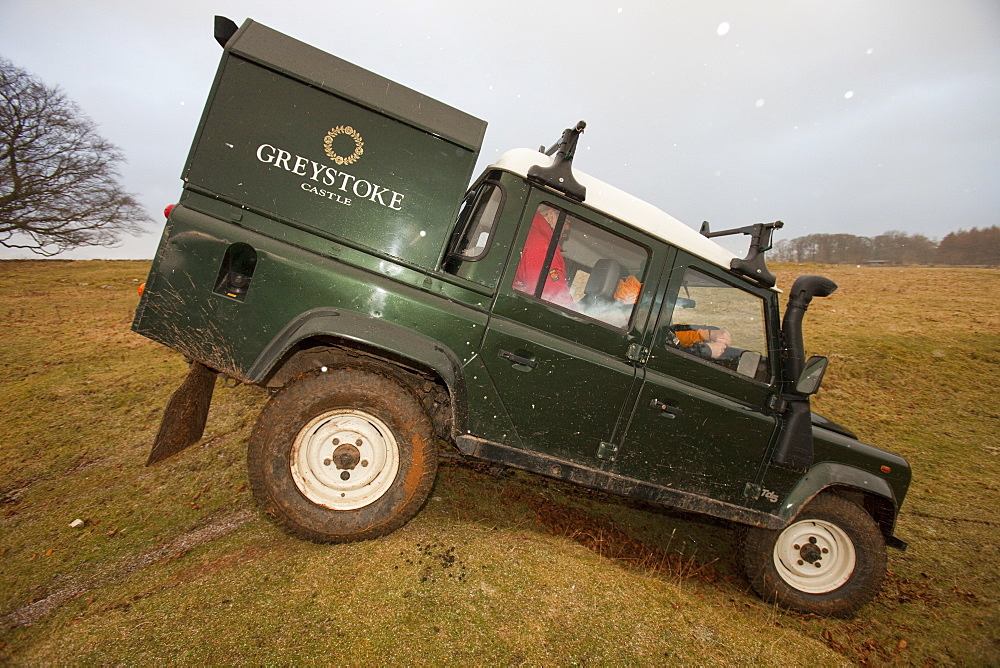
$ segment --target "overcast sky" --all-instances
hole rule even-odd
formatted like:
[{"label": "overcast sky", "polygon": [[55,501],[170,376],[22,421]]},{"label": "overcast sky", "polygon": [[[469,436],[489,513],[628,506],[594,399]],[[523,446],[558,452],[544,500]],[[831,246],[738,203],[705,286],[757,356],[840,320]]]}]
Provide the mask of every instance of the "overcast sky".
[{"label": "overcast sky", "polygon": [[551,146],[563,130],[582,119],[588,122],[574,166],[648,201],[695,228],[707,218],[715,229],[782,219],[786,224],[775,240],[815,233],[847,233],[871,237],[892,229],[939,238],[951,231],[1000,224],[1000,0],[776,0],[526,1],[350,2],[229,0],[117,1],[0,0],[0,55],[52,85],[61,87],[127,156],[123,181],[155,217],[148,236],[127,238],[118,249],[86,249],[62,257],[152,258],[163,221],[161,210],[180,196],[179,176],[222,51],[211,35],[215,13],[240,23],[251,18],[488,121],[479,170],[509,148]]}]

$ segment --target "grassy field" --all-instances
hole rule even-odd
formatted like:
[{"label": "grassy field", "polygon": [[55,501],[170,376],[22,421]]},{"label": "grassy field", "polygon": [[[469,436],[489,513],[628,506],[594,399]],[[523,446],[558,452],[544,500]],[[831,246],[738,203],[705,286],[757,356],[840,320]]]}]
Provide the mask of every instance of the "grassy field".
[{"label": "grassy field", "polygon": [[1000,661],[1000,517],[1000,405],[995,388],[1000,370],[1000,276],[998,270],[775,265],[782,288],[800,273],[822,273],[841,284],[833,297],[815,301],[806,318],[806,348],[833,358],[815,410],[856,430],[862,439],[907,456],[915,478],[896,532],[911,548],[889,553],[889,573],[881,594],[852,620],[833,620],[778,611],[752,595],[734,568],[731,527],[721,522],[654,509],[517,473],[445,461],[428,507],[403,529],[379,541],[325,547],[290,539],[258,514],[249,492],[244,463],[245,441],[265,394],[251,387],[218,388],[204,441],[154,468],[143,465],[165,402],[187,370],[181,357],[128,331],[139,285],[149,265],[143,262],[32,262],[0,261],[0,407],[0,663],[16,665],[63,663],[250,663],[542,665],[604,664],[825,665],[872,663],[997,665]]}]

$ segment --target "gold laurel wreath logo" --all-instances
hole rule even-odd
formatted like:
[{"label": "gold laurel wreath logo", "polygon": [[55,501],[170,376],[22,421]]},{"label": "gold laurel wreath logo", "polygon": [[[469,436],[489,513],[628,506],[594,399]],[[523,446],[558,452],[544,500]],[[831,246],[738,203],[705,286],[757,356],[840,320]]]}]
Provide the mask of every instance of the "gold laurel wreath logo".
[{"label": "gold laurel wreath logo", "polygon": [[[360,134],[352,126],[336,126],[329,131],[323,140],[325,154],[338,165],[351,165],[360,159],[364,151],[363,149],[364,143]],[[333,142],[336,137],[342,134],[346,135],[354,140],[355,146],[354,152],[349,156],[345,157],[336,153],[333,148]]]}]

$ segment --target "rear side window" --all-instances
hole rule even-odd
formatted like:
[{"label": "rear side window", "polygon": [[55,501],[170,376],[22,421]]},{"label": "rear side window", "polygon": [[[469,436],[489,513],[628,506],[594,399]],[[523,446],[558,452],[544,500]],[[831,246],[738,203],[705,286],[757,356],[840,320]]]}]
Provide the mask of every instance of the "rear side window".
[{"label": "rear side window", "polygon": [[494,227],[502,207],[503,192],[497,183],[485,182],[475,193],[462,210],[457,228],[460,232],[452,247],[450,258],[464,262],[475,261],[485,256],[488,251]]},{"label": "rear side window", "polygon": [[622,329],[626,328],[633,314],[649,257],[648,249],[549,204],[541,203],[534,212],[529,233],[522,250],[513,285],[516,291]]}]

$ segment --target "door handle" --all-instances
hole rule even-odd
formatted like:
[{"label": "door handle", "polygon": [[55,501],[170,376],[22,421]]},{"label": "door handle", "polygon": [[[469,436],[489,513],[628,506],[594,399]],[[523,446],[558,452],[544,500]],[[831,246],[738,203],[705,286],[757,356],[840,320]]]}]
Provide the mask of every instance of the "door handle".
[{"label": "door handle", "polygon": [[518,370],[528,371],[537,367],[537,361],[521,356],[509,351],[501,349],[498,354],[500,358],[511,362],[515,368],[522,367],[526,367]]},{"label": "door handle", "polygon": [[654,398],[650,403],[650,407],[656,410],[660,411],[661,416],[670,419],[672,419],[683,413],[683,410]]}]

